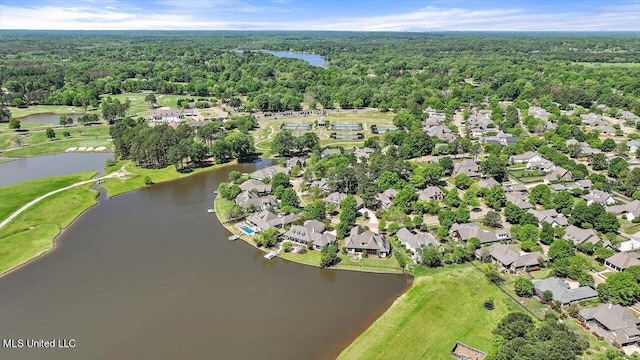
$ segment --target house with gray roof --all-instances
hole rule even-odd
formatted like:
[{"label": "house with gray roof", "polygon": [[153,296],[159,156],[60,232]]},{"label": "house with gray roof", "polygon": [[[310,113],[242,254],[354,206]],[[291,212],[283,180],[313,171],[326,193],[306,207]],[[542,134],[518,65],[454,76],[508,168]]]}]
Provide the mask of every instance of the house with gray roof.
[{"label": "house with gray roof", "polygon": [[281,228],[298,220],[299,218],[298,214],[277,215],[267,210],[262,211],[251,215],[246,218],[247,223],[253,226],[257,227],[262,231],[272,228]]},{"label": "house with gray roof", "polygon": [[488,255],[492,262],[496,263],[506,270],[517,272],[532,270],[538,270],[547,263],[547,258],[539,251],[528,253],[521,252],[509,245],[497,243],[487,247],[478,249],[474,252],[477,258],[482,259]]},{"label": "house with gray roof", "polygon": [[354,154],[356,158],[359,162],[363,160],[360,159],[369,159],[370,155],[374,153],[375,149],[367,147],[361,149],[359,148],[355,149]]},{"label": "house with gray roof", "polygon": [[543,160],[542,156],[536,153],[531,151],[527,151],[527,152],[521,155],[514,155],[509,158],[510,163],[515,164],[524,163],[526,164],[532,162],[539,162]]},{"label": "house with gray roof", "polygon": [[421,200],[427,201],[432,200],[440,200],[444,199],[445,195],[443,191],[438,187],[434,186],[430,186],[418,192],[418,199]]},{"label": "house with gray roof", "polygon": [[[330,194],[325,198],[326,202],[331,203],[337,206],[338,207],[340,207],[341,203],[347,196],[347,194],[338,192],[335,192]],[[359,196],[355,195],[354,197],[356,202],[356,210],[362,209],[363,205],[363,201]]]},{"label": "house with gray roof", "polygon": [[626,215],[626,219],[630,221],[634,220],[636,218],[640,217],[640,200],[635,200],[625,204],[620,205],[616,205],[607,207],[607,211],[612,213],[618,216],[622,215]]},{"label": "house with gray roof", "polygon": [[506,194],[506,200],[521,209],[529,209],[534,208],[534,205],[530,204],[527,197],[524,193],[516,192],[511,192]]},{"label": "house with gray roof", "polygon": [[589,243],[594,245],[601,241],[602,241],[595,232],[594,230],[590,229],[583,229],[573,225],[569,225],[565,230],[565,233],[562,238],[569,241],[572,241],[575,246],[582,244]]},{"label": "house with gray roof", "polygon": [[573,176],[571,172],[559,166],[555,166],[544,178],[544,183],[551,183],[561,181],[559,182],[571,181],[573,180]]},{"label": "house with gray roof", "polygon": [[510,145],[518,142],[519,138],[510,134],[505,133],[501,131],[496,134],[497,135],[491,136],[485,136],[483,139],[484,142],[487,143],[504,146]]},{"label": "house with gray roof", "polygon": [[340,149],[326,149],[322,152],[321,157],[326,157],[334,155],[341,155],[342,153]]},{"label": "house with gray roof", "polygon": [[422,129],[431,137],[437,138],[441,140],[448,141],[455,139],[455,136],[450,129],[444,126],[438,125],[433,126],[426,126]]},{"label": "house with gray roof", "polygon": [[393,200],[397,194],[397,190],[393,189],[388,189],[376,195],[376,198],[379,202],[381,207],[385,209],[390,209],[393,205]]},{"label": "house with gray roof", "polygon": [[272,192],[272,188],[270,184],[267,184],[259,180],[254,179],[250,179],[239,185],[239,186],[242,191],[247,191],[254,192],[258,194],[268,194]]},{"label": "house with gray roof", "polygon": [[489,178],[487,179],[483,179],[477,182],[478,186],[483,189],[487,189],[492,188],[492,187],[497,185],[497,186],[501,185],[493,178]]},{"label": "house with gray roof", "polygon": [[503,186],[503,190],[507,193],[512,192],[519,192],[524,193],[528,192],[528,188],[523,184],[509,184]]},{"label": "house with gray roof", "polygon": [[319,249],[328,244],[335,242],[336,240],[335,236],[325,231],[325,224],[316,220],[308,220],[302,225],[293,225],[283,236],[285,241],[289,241],[303,245],[309,245],[310,248],[315,249]]},{"label": "house with gray roof", "polygon": [[511,236],[509,232],[501,229],[492,231],[486,231],[481,228],[479,223],[462,223],[464,224],[454,223],[450,229],[450,234],[453,239],[458,242],[462,241],[466,241],[472,238],[476,238],[479,239],[481,244],[487,244],[495,242],[511,240]]},{"label": "house with gray roof", "polygon": [[433,236],[427,233],[415,233],[409,230],[405,226],[396,232],[397,239],[403,243],[407,249],[413,253],[412,257],[415,262],[419,261],[420,254],[419,250],[429,246],[440,246],[439,242],[437,242]]},{"label": "house with gray roof", "polygon": [[604,260],[604,265],[608,268],[615,271],[622,271],[632,266],[640,265],[640,260],[638,254],[634,253],[629,253],[619,252]]},{"label": "house with gray roof", "polygon": [[568,222],[567,218],[562,214],[557,213],[556,209],[543,210],[529,209],[528,212],[534,215],[538,220],[540,225],[545,222],[546,222],[552,225],[552,227],[563,226],[567,226]]},{"label": "house with gray roof", "polygon": [[303,167],[304,167],[305,163],[305,159],[298,157],[293,157],[286,160],[286,167],[290,169],[296,166]]},{"label": "house with gray roof", "polygon": [[536,279],[532,280],[534,287],[535,294],[542,299],[545,291],[551,291],[554,301],[559,301],[563,307],[572,304],[598,297],[598,293],[592,288],[588,286],[584,286],[571,289],[569,284],[558,278],[552,277],[545,279]]},{"label": "house with gray roof", "polygon": [[353,254],[366,252],[369,255],[377,255],[384,258],[390,254],[391,248],[389,241],[382,235],[374,233],[370,230],[366,230],[358,224],[351,229],[349,236],[345,240],[345,247],[348,252]]},{"label": "house with gray roof", "polygon": [[289,168],[273,165],[275,166],[269,166],[258,170],[251,173],[250,176],[251,178],[260,180],[267,179],[272,179],[276,173],[283,173],[289,176],[290,170]]},{"label": "house with gray roof", "polygon": [[309,186],[311,188],[317,187],[318,188],[322,191],[327,191],[327,193],[330,189],[327,178],[320,178],[322,179],[312,181]]},{"label": "house with gray roof", "polygon": [[615,203],[615,199],[612,194],[608,193],[608,192],[596,189],[593,189],[587,194],[580,197],[587,202],[587,205],[590,205],[594,203],[598,203],[604,206],[611,205]]},{"label": "house with gray roof", "polygon": [[579,316],[586,324],[590,329],[606,339],[611,343],[620,346],[624,346],[636,344],[640,341],[640,332],[637,327],[640,323],[639,319],[621,305],[613,304],[608,303],[594,307],[586,308],[579,311]]},{"label": "house with gray roof", "polygon": [[592,189],[594,185],[591,180],[587,179],[582,179],[584,180],[579,180],[575,181],[572,185],[567,186],[567,190],[571,190],[578,189],[582,191],[588,191]]},{"label": "house with gray roof", "polygon": [[456,176],[459,174],[464,174],[470,177],[476,177],[480,176],[479,170],[479,166],[474,160],[466,159],[459,163],[455,163],[453,171],[452,176]]},{"label": "house with gray roof", "polygon": [[640,117],[629,111],[625,110],[619,110],[619,114],[618,114],[620,118],[621,119],[625,121],[629,120],[630,121],[640,121]]},{"label": "house with gray roof", "polygon": [[270,207],[277,207],[278,203],[271,195],[263,196],[257,195],[252,192],[248,191],[244,191],[237,195],[235,199],[235,203],[242,208],[248,209],[252,211],[257,209],[264,210]]},{"label": "house with gray roof", "polygon": [[528,112],[528,114],[532,116],[537,119],[542,120],[546,122],[551,114],[544,109],[540,107],[529,107]]}]

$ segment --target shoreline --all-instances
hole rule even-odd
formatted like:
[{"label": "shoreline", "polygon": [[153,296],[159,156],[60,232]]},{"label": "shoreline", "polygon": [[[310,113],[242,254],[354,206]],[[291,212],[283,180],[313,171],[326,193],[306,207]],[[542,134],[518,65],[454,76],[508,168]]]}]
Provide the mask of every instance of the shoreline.
[{"label": "shoreline", "polygon": [[[238,235],[238,239],[244,242],[266,254],[271,251],[271,248],[266,248],[258,247],[252,239],[248,235],[244,234],[235,228],[235,224],[241,221],[222,221],[217,209],[215,213],[217,219],[224,228],[230,233],[234,235]],[[340,263],[334,266],[326,268],[328,270],[351,271],[379,274],[406,275],[413,277],[411,273],[404,272],[400,269],[393,271],[390,269],[382,269],[379,271],[375,271],[369,268],[365,268],[354,266],[345,265]],[[276,257],[286,261],[322,269],[319,265],[303,261],[296,260],[295,258],[289,256],[283,257],[279,252]],[[215,210],[218,199],[217,194],[214,200],[214,208]],[[315,250],[306,250],[309,252],[318,252]]]}]

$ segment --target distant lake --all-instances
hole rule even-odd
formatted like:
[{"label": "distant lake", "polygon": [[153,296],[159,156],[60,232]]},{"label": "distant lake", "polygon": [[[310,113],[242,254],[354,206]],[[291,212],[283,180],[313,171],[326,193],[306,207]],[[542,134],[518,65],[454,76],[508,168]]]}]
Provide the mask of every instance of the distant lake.
[{"label": "distant lake", "polygon": [[[310,65],[315,66],[327,67],[326,60],[321,56],[316,54],[306,53],[301,53],[286,51],[281,51],[261,50],[262,52],[267,53],[273,55],[277,57],[282,57],[300,59],[305,61],[309,63]],[[245,50],[234,50],[237,52],[241,53]]]},{"label": "distant lake", "polygon": [[[59,119],[61,115],[57,114],[49,113],[41,113],[37,114],[33,114],[18,118],[21,122],[40,123],[45,123],[50,124],[59,125]],[[84,116],[81,114],[68,114],[64,117],[70,117],[74,120],[74,124],[80,117]]]},{"label": "distant lake", "polygon": [[78,153],[64,153],[24,158],[5,163],[0,164],[0,186],[8,185],[25,181],[48,177],[69,175],[90,170],[99,170],[103,173],[105,158],[113,157],[113,153],[104,152],[96,153],[89,152],[83,153]]}]

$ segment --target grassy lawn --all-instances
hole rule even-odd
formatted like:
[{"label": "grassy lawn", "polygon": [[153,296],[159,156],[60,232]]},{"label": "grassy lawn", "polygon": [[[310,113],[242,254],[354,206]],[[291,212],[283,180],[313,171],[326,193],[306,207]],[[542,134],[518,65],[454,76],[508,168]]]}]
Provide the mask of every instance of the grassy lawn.
[{"label": "grassy lawn", "polygon": [[[510,312],[523,310],[519,306],[493,285],[489,284],[482,273],[470,265],[467,264],[436,269],[422,269],[422,276],[416,278],[412,288],[405,294],[398,298],[388,311],[382,316],[340,355],[339,359],[451,359],[450,352],[457,340],[485,351],[489,351],[492,343],[492,331],[499,321]],[[488,299],[493,299],[495,306],[494,311],[488,311],[483,308],[483,302]]]},{"label": "grassy lawn", "polygon": [[0,187],[0,199],[3,199],[0,203],[0,220],[4,219],[21,207],[30,201],[40,196],[57,189],[65,187],[77,182],[90,179],[97,172],[93,171],[64,176],[45,178],[28,181]]},{"label": "grassy lawn", "polygon": [[215,206],[215,210],[218,216],[222,222],[227,222],[230,218],[229,213],[234,206],[236,202],[229,200],[227,200],[217,195],[214,202]]},{"label": "grassy lawn", "polygon": [[75,114],[82,114],[96,112],[90,110],[85,112],[83,107],[78,107],[62,105],[37,105],[24,108],[8,107],[13,117],[20,118],[28,115],[44,113],[50,113],[62,115]]},{"label": "grassy lawn", "polygon": [[67,227],[77,216],[96,203],[97,192],[89,188],[90,184],[73,188],[51,196],[36,204],[24,212],[0,230],[0,273],[7,271],[52,248],[54,238],[62,228]]},{"label": "grassy lawn", "polygon": [[147,94],[141,93],[123,93],[125,94],[109,95],[104,95],[116,99],[117,99],[121,102],[125,102],[126,100],[130,100],[130,107],[128,111],[128,115],[145,116],[149,114],[148,103],[144,99]]},{"label": "grassy lawn", "polygon": [[[339,256],[342,260],[337,266],[331,267],[331,269],[336,269],[368,272],[389,273],[402,273],[402,272],[395,258],[380,259],[376,258],[368,258],[362,259],[358,262],[352,261],[350,255],[345,255],[340,253]],[[321,256],[319,251],[310,250],[303,254],[286,253],[282,252],[278,256],[290,261],[296,262],[318,267],[320,263],[320,258]]]}]

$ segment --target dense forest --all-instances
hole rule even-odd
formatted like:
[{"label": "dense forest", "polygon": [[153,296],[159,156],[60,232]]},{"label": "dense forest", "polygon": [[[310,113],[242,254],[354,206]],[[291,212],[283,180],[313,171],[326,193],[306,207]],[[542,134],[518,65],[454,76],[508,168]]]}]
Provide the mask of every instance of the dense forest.
[{"label": "dense forest", "polygon": [[[290,32],[72,32],[2,31],[3,40],[0,44],[0,81],[3,104],[19,106],[41,104],[98,107],[101,95],[143,91],[209,97],[249,109],[272,111],[299,109],[304,105],[328,107],[424,108],[428,106],[450,112],[464,105],[479,105],[488,98],[499,100],[553,101],[564,107],[574,103],[589,109],[595,102],[640,113],[640,67],[632,66],[640,62],[640,40],[635,34],[621,33],[598,34],[580,33],[535,34],[521,33],[364,33]],[[330,65],[326,68],[312,66],[301,60],[277,57],[257,51],[234,51],[260,49],[312,52],[323,56]]]}]

